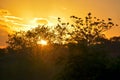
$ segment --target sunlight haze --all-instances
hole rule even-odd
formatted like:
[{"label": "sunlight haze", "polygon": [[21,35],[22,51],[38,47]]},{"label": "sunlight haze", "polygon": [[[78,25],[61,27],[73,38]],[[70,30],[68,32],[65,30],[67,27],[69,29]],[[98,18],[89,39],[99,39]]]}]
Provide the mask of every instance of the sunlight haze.
[{"label": "sunlight haze", "polygon": [[[2,47],[6,45],[5,42],[7,39],[7,38],[6,34],[11,32],[10,30],[20,31],[21,30],[28,30],[35,27],[40,24],[47,24],[51,26],[56,22],[58,17],[65,18],[69,18],[69,16],[73,15],[84,18],[87,14],[89,12],[91,12],[93,15],[94,16],[105,19],[109,18],[109,17],[113,19],[113,22],[118,23],[116,24],[120,25],[120,5],[120,0],[0,0],[0,9],[5,10],[5,11],[3,14],[0,10],[0,32],[1,30],[0,37],[0,47]],[[116,36],[120,36],[120,28],[118,27],[114,27],[116,28],[113,28],[107,32],[106,31],[106,35],[107,37]],[[3,15],[5,16],[2,16]]]}]

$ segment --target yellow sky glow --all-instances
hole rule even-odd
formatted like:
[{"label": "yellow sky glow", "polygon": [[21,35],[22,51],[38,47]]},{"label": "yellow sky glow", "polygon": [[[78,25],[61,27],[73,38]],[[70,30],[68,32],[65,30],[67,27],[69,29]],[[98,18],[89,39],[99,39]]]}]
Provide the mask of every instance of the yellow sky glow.
[{"label": "yellow sky glow", "polygon": [[[7,40],[7,36],[6,34],[10,33],[12,31],[28,30],[35,27],[36,26],[42,24],[46,24],[51,26],[55,24],[53,23],[56,23],[58,17],[60,17],[63,19],[67,19],[70,17],[68,16],[74,15],[80,17],[85,17],[88,12],[90,12],[95,16],[99,18],[106,19],[109,17],[113,19],[113,21],[119,25],[120,25],[120,4],[119,6],[120,0],[83,0],[0,0],[0,32],[1,30],[0,38],[1,36],[0,42],[0,46],[4,46],[6,45],[5,42]],[[109,37],[116,36],[120,35],[120,28],[118,27],[112,29],[107,32],[106,31],[106,36]],[[3,35],[4,33],[4,37]]]}]

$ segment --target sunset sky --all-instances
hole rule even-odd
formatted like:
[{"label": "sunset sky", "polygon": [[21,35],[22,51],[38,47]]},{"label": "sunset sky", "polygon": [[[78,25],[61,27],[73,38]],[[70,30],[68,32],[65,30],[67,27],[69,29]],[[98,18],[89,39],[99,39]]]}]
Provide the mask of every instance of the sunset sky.
[{"label": "sunset sky", "polygon": [[[11,30],[28,29],[32,28],[32,27],[37,25],[38,24],[48,24],[52,25],[57,19],[57,17],[65,18],[69,18],[69,16],[74,15],[80,17],[85,17],[85,15],[89,12],[90,12],[95,16],[99,18],[105,19],[109,18],[109,17],[113,19],[113,22],[118,23],[116,24],[120,25],[120,0],[0,0],[0,47],[2,47],[6,46],[5,42],[7,39],[7,34],[11,32]],[[108,37],[116,36],[120,35],[120,26],[116,27],[107,32],[106,35]]]}]

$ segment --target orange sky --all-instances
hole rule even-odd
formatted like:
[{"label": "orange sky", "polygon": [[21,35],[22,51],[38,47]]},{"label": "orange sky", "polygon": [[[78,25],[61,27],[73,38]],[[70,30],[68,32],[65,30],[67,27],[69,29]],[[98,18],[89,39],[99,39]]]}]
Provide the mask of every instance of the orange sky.
[{"label": "orange sky", "polygon": [[[10,14],[6,14],[4,18],[1,16],[1,12],[0,15],[0,46],[4,46],[6,45],[5,42],[7,39],[7,30],[12,29],[15,25],[17,30],[19,28],[17,27],[25,26],[25,29],[30,27],[28,27],[29,24],[33,24],[29,22],[32,21],[36,19],[38,20],[38,22],[42,21],[46,23],[48,23],[56,20],[57,17],[68,18],[72,15],[75,15],[79,17],[85,17],[85,15],[89,12],[91,12],[93,15],[98,17],[99,18],[108,19],[106,18],[111,17],[115,23],[119,24],[120,26],[120,4],[120,0],[0,0],[0,9],[4,9],[11,13]],[[116,27],[107,32],[107,35],[108,37],[120,35],[120,28],[118,27]],[[7,26],[6,24],[7,21]],[[10,24],[13,23],[15,24]],[[44,20],[41,20],[42,19]],[[46,21],[48,22],[45,22]]]}]

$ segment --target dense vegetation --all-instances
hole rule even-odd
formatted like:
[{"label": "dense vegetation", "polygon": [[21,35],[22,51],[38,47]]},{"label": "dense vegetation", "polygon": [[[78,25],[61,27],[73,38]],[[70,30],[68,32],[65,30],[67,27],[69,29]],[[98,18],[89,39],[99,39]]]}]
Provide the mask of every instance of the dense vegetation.
[{"label": "dense vegetation", "polygon": [[[70,23],[66,22],[62,22],[61,18],[58,18],[58,23],[56,26],[52,26],[52,28],[44,25],[43,26],[39,26],[33,29],[26,32],[22,31],[9,35],[7,36],[9,37],[7,43],[8,43],[8,47],[4,49],[0,49],[0,80],[53,80],[111,80],[120,79],[119,77],[120,71],[120,37],[113,37],[109,39],[107,39],[103,33],[105,31],[115,26],[115,25],[112,21],[112,19],[108,18],[108,21],[97,19],[96,17],[92,17],[91,13],[87,13],[89,14],[84,19],[74,16],[70,17],[73,22]],[[40,44],[37,44],[37,41],[42,40],[40,39],[46,40],[48,44],[44,46]]]}]

